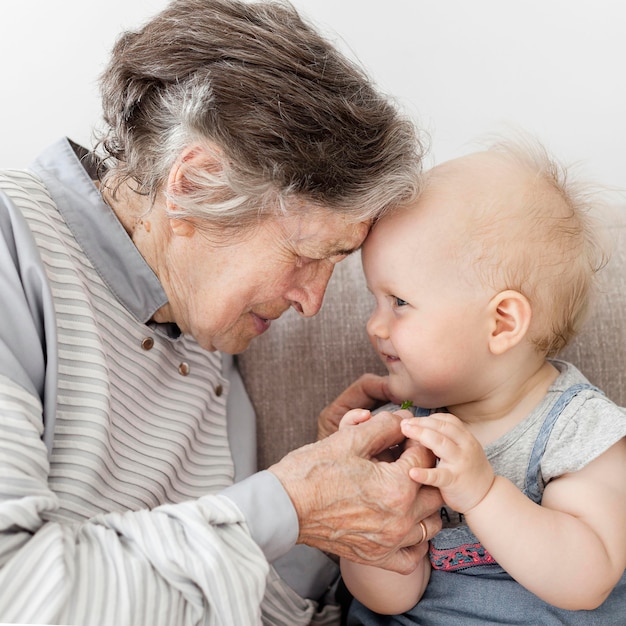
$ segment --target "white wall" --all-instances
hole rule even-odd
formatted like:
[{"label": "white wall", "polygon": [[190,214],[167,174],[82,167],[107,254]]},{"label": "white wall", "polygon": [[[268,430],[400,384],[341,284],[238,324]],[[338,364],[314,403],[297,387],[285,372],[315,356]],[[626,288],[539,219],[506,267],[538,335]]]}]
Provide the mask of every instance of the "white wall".
[{"label": "white wall", "polygon": [[[590,174],[603,183],[626,189],[625,147],[626,143],[626,38],[621,0],[294,0],[295,5],[363,63],[384,90],[396,96],[432,137],[431,161],[437,162],[468,150],[467,142],[483,133],[518,125],[538,135],[566,161],[582,161]],[[39,150],[63,134],[88,145],[92,126],[98,121],[97,77],[118,31],[137,25],[164,6],[167,0],[106,0],[100,13],[86,0],[0,0],[0,76],[2,80],[0,107],[0,167],[24,167]]]}]

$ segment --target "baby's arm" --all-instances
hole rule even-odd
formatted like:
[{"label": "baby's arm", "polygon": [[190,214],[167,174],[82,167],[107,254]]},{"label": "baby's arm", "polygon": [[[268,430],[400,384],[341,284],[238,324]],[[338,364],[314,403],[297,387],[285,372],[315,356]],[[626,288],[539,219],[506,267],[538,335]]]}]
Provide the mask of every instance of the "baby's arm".
[{"label": "baby's arm", "polygon": [[430,573],[430,562],[427,555],[420,562],[415,570],[410,574],[405,575],[375,567],[358,564],[342,558],[340,562],[342,576],[346,586],[354,597],[375,613],[392,615],[406,612],[416,604],[422,596],[428,582]]},{"label": "baby's arm", "polygon": [[621,440],[581,470],[551,481],[546,487],[541,505],[535,504],[507,479],[494,475],[480,445],[460,420],[451,415],[438,414],[432,416],[403,422],[403,432],[432,450],[440,460],[436,468],[413,468],[410,475],[418,482],[439,487],[446,504],[464,514],[470,528],[498,563],[522,585],[548,603],[569,610],[594,609],[604,601],[626,568],[626,439]]}]

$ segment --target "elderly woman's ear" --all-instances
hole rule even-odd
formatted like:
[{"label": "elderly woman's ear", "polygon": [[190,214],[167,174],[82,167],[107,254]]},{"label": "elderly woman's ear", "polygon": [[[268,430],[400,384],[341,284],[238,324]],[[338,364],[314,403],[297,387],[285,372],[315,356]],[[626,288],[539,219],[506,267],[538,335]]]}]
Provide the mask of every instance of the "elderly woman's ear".
[{"label": "elderly woman's ear", "polygon": [[[193,182],[194,176],[189,174],[202,170],[216,174],[222,169],[221,156],[221,151],[215,146],[207,147],[196,144],[185,147],[174,162],[170,170],[167,182],[166,196],[169,198],[176,195],[181,195],[193,191],[197,188],[197,184]],[[175,210],[176,206],[168,200],[168,209]]]}]

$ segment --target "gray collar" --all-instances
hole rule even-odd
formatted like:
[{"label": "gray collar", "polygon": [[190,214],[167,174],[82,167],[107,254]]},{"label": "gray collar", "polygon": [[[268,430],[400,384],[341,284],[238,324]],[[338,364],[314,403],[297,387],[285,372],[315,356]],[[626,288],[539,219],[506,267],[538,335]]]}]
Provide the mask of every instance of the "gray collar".
[{"label": "gray collar", "polygon": [[[32,171],[42,179],[62,215],[82,249],[104,282],[122,305],[140,322],[147,323],[158,309],[167,303],[167,297],[157,277],[141,255],[112,210],[103,200],[92,179],[94,162],[92,155],[83,148],[64,138],[44,151],[31,166]],[[176,337],[181,333],[174,324],[155,325],[170,337]]]}]

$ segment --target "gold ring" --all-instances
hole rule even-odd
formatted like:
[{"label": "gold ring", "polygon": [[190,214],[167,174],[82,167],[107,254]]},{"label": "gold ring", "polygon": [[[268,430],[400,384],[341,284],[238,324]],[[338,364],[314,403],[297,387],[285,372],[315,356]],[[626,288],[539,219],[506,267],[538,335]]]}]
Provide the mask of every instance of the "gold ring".
[{"label": "gold ring", "polygon": [[422,531],[422,537],[418,543],[417,545],[419,545],[424,542],[427,538],[427,536],[428,532],[425,524],[423,520],[419,521],[419,525]]}]

